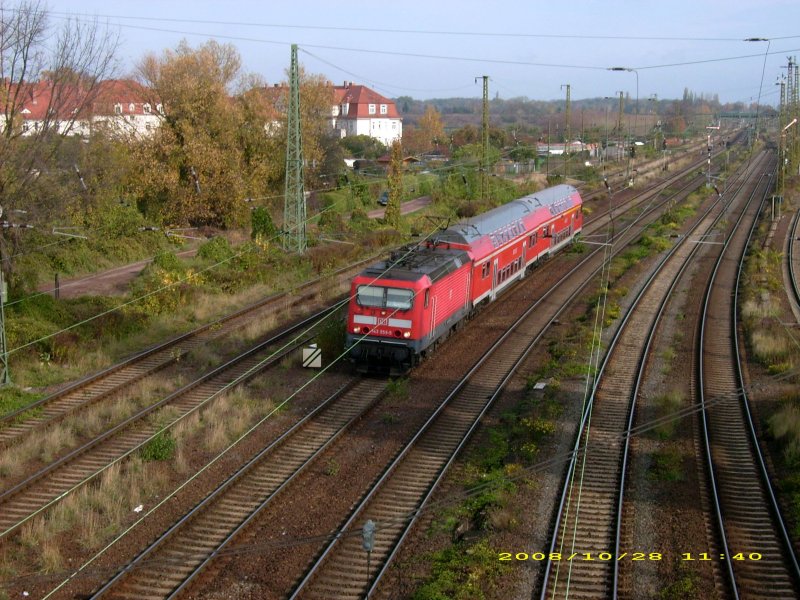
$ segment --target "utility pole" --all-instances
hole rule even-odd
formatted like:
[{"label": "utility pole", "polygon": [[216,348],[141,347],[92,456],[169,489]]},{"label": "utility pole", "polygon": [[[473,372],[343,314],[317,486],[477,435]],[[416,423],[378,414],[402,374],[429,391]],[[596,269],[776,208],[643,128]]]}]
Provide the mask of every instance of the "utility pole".
[{"label": "utility pole", "polygon": [[550,181],[549,180],[549,158],[551,150],[550,148],[551,140],[551,121],[548,116],[548,131],[547,144],[546,167],[546,180]]},{"label": "utility pole", "polygon": [[568,147],[570,140],[570,123],[571,111],[570,92],[571,88],[570,84],[561,84],[561,89],[566,88],[566,98],[565,121],[564,150],[564,179],[566,183],[568,171]]},{"label": "utility pole", "polygon": [[[482,155],[480,168],[481,176],[481,199],[485,201],[488,196],[489,142],[489,112],[488,85],[489,75],[482,76],[483,84],[483,103],[482,126]],[[475,79],[477,83],[477,76]]]},{"label": "utility pole", "polygon": [[302,150],[298,62],[297,57],[297,44],[292,44],[291,49],[290,81],[287,132],[285,200],[283,231],[283,245],[285,250],[290,251],[295,250],[299,253],[304,253],[307,247],[306,232],[306,205],[304,189],[303,154]]},{"label": "utility pole", "polygon": [[8,350],[5,321],[4,307],[7,302],[7,284],[4,277],[2,262],[2,253],[0,253],[0,386],[5,386],[11,383],[9,359],[8,358]]},{"label": "utility pole", "polygon": [[[793,68],[794,77],[793,84],[790,88],[791,98],[790,107],[790,111],[787,116],[787,120],[800,118],[800,79],[798,71],[799,66],[795,57],[793,57],[790,62]],[[800,149],[800,138],[796,126],[792,131],[790,159],[790,165],[794,173],[798,164],[798,156]]]},{"label": "utility pole", "polygon": [[716,126],[705,126],[708,131],[707,142],[707,179],[706,188],[712,188],[711,179],[711,157],[712,145],[711,140],[712,134],[712,130],[717,130],[721,129],[719,124]]},{"label": "utility pole", "polygon": [[[0,251],[0,386],[5,386],[11,383],[9,359],[8,358],[8,348],[6,332],[4,308],[8,298],[7,283],[4,276],[4,260]],[[0,224],[3,229],[13,228],[28,229],[32,229],[33,225],[10,223],[4,219]],[[3,208],[0,206],[0,217],[3,217]]]},{"label": "utility pole", "polygon": [[783,75],[776,84],[780,86],[779,123],[779,129],[778,140],[779,144],[778,153],[779,160],[777,177],[778,175],[778,194],[782,195],[783,193],[786,164],[786,158],[785,137],[783,129],[784,125],[787,121],[786,90],[786,82]]}]

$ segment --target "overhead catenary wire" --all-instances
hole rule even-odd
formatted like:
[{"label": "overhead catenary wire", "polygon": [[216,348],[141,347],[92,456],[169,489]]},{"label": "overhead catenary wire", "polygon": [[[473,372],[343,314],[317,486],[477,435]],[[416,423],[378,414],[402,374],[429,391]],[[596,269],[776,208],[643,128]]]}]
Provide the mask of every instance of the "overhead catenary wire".
[{"label": "overhead catenary wire", "polygon": [[[455,164],[429,169],[430,173],[453,171],[466,167],[477,166],[479,162],[478,158],[468,160]],[[348,189],[352,189],[363,184],[362,182],[350,182],[350,183],[330,188],[319,188],[308,193],[322,193]],[[53,292],[55,288],[52,288],[34,293],[4,304],[4,306],[11,306]],[[243,201],[254,202],[283,198],[284,194],[276,194],[272,195],[243,199]],[[336,209],[337,203],[324,208],[307,219],[307,223],[327,212]],[[60,289],[64,289],[81,284],[81,280],[60,284]],[[100,315],[96,315],[95,318],[121,308],[125,305],[120,305]],[[376,176],[373,181],[385,181],[385,176]],[[501,153],[500,158],[506,158],[512,150]],[[223,261],[206,269],[210,269],[223,265],[227,261]],[[152,256],[141,260],[146,261],[153,261],[157,256]],[[271,242],[277,240],[280,234],[267,241]],[[171,285],[183,284],[185,278]],[[53,333],[56,335],[66,330],[66,329]],[[239,254],[229,259],[238,258]],[[144,299],[144,295],[138,299]]]},{"label": "overhead catenary wire", "polygon": [[[95,556],[82,566],[79,570],[72,574],[69,578],[65,580],[56,588],[49,593],[45,598],[47,598],[60,589],[81,572],[84,568],[89,566],[93,562],[102,554],[134,527],[144,520],[145,517],[155,510],[162,504],[179,492],[182,488],[199,475],[199,471],[191,478],[175,491],[167,495],[164,500],[145,514],[135,523],[131,527],[120,534],[117,538],[104,548]],[[277,407],[249,430],[212,460],[214,462],[220,459],[223,454],[232,448],[253,431],[276,411],[281,408],[314,380],[346,355],[347,351],[344,351],[330,364],[288,397]],[[402,261],[405,255],[401,255],[391,265],[387,265],[382,274],[373,278],[373,282],[377,281],[382,275],[386,273],[391,266]],[[633,222],[631,226],[640,220],[646,211],[646,206]],[[234,385],[248,375],[245,374],[234,382],[230,383],[228,387]],[[437,227],[428,234],[424,239],[430,238],[439,228]],[[175,424],[180,419],[176,419],[173,423],[167,425],[161,430],[163,431]],[[365,334],[359,337],[358,343],[368,335]],[[215,397],[225,390],[220,390],[211,397]],[[248,373],[254,372],[259,366],[255,366]],[[647,206],[649,206],[655,201],[653,198]],[[210,464],[203,467],[202,471],[208,468]],[[389,316],[390,316],[400,309],[395,309]],[[207,401],[211,399],[210,397]]]},{"label": "overhead catenary wire", "polygon": [[[70,18],[97,18],[130,20],[226,26],[327,31],[377,33],[405,35],[412,34],[441,36],[445,35],[471,37],[520,38],[541,39],[582,39],[636,41],[688,41],[711,42],[742,42],[742,37],[678,36],[638,36],[583,33],[564,34],[554,33],[471,31],[419,29],[401,28],[382,28],[281,23],[269,23],[162,17],[59,11],[50,11],[50,14]],[[773,39],[793,39],[800,38],[800,34],[790,36],[769,36]]]},{"label": "overhead catenary wire", "polygon": [[[467,489],[445,494],[443,498],[429,502],[424,506],[408,513],[380,521],[378,529],[395,524],[407,522],[419,514],[430,513],[453,507],[464,501],[509,483],[524,482],[530,475],[564,463],[588,451],[584,447],[554,454],[549,458],[523,468],[511,475],[489,480]],[[361,535],[360,530],[348,532],[336,529],[322,534],[244,544],[220,551],[216,556],[220,558],[249,555],[271,549],[282,549],[326,542],[336,538],[357,537]],[[735,393],[707,399],[705,403],[692,403],[680,409],[642,423],[627,432],[617,434],[620,442],[653,431],[667,423],[671,423],[697,414],[706,408],[712,408],[718,404],[737,401],[742,398],[742,389]],[[44,584],[66,577],[59,587],[52,590],[45,599],[77,577],[106,576],[124,568],[127,564],[114,564],[102,567],[93,567],[88,563],[77,569],[47,574],[26,574],[4,579],[5,585]],[[750,386],[752,390],[800,376],[800,369],[771,376],[763,384]],[[150,559],[142,563],[147,565],[182,566],[183,562],[172,560]],[[174,496],[177,491],[166,496],[159,506]],[[111,545],[100,551],[105,552]]]},{"label": "overhead catenary wire", "polygon": [[[598,65],[536,62],[510,59],[471,57],[452,55],[440,55],[368,48],[358,48],[319,44],[299,43],[300,47],[369,54],[440,60],[534,67],[605,71],[609,67],[605,65]],[[294,42],[217,33],[190,31],[115,23],[118,27],[183,35],[191,35],[208,38],[286,46],[291,46]],[[631,67],[637,70],[656,69],[729,61],[734,61],[757,57],[762,58],[765,53],[760,53],[669,63]],[[799,52],[800,48],[774,50],[767,55],[778,55],[790,52]],[[800,36],[785,36],[771,39],[793,39]],[[60,16],[59,18],[68,19],[69,17]],[[86,20],[79,17],[74,18],[78,20]],[[735,41],[731,38],[725,41]],[[736,41],[743,41],[737,37]]]},{"label": "overhead catenary wire", "polygon": [[[349,350],[346,349],[328,365],[324,367],[289,395],[262,418],[243,433],[177,488],[167,495],[102,549],[96,555],[47,594],[43,600],[50,597],[115,544],[134,528],[144,521],[147,517],[214,465],[225,455],[265,422],[281,410],[301,392],[319,378],[335,364],[344,358]],[[308,334],[315,325],[313,324],[304,331],[265,358],[246,372],[224,386],[191,411],[196,411],[212,400],[245,380],[252,374],[257,372],[272,357],[276,355]],[[413,251],[413,246],[391,263],[386,266],[383,273],[374,277],[374,283],[393,266],[399,263],[409,254]],[[170,428],[187,415],[183,415],[166,424],[151,437],[156,436]],[[133,452],[146,441],[113,462],[115,464]],[[423,241],[435,234],[440,229],[436,227],[425,237]],[[348,297],[338,305],[346,305],[352,298]],[[331,311],[321,322],[331,318],[335,311]],[[51,503],[36,512],[40,512],[53,504]],[[366,338],[365,334],[360,337],[357,343]],[[395,313],[400,309],[395,309],[391,314]],[[108,465],[103,470],[112,466]]]}]

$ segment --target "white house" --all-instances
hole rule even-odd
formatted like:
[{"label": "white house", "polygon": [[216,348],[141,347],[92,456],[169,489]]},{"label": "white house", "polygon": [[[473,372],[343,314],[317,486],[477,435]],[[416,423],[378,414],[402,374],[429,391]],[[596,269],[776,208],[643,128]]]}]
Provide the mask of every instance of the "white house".
[{"label": "white house", "polygon": [[23,137],[34,135],[45,128],[61,133],[87,137],[95,128],[102,127],[110,129],[114,134],[125,134],[140,137],[149,135],[160,126],[164,114],[162,105],[152,99],[144,87],[130,80],[109,80],[100,82],[92,94],[91,102],[87,103],[80,90],[62,90],[59,99],[54,99],[50,84],[46,80],[25,86],[25,95],[18,110]]},{"label": "white house", "polygon": [[402,120],[393,101],[362,85],[358,85],[345,81],[343,86],[334,86],[334,103],[331,114],[331,123],[333,128],[338,131],[341,137],[349,135],[367,135],[377,139],[387,146],[391,144],[394,140],[402,138]]}]

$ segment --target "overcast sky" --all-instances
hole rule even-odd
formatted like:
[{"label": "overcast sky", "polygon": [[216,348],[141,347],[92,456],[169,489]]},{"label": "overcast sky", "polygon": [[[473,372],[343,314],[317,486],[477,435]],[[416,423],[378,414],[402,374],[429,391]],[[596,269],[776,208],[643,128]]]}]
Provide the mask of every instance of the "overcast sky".
[{"label": "overcast sky", "polygon": [[[655,94],[660,98],[681,97],[686,86],[695,93],[718,94],[722,101],[756,101],[761,87],[761,103],[778,103],[777,77],[784,73],[788,55],[800,56],[800,2],[796,0],[691,0],[521,1],[455,0],[346,2],[302,0],[292,2],[176,0],[141,2],[110,0],[48,0],[55,22],[64,15],[96,15],[121,33],[123,72],[128,72],[145,53],[173,48],[184,38],[194,47],[211,38],[237,46],[246,69],[273,83],[284,79],[292,42],[300,45],[300,62],[309,72],[322,74],[337,83],[347,80],[365,84],[390,97],[405,95],[421,98],[482,95],[475,76],[490,75],[490,96],[544,99],[563,98],[562,84],[571,84],[572,99],[612,95],[621,90],[636,96],[643,100]],[[631,67],[637,72],[609,72],[607,67]],[[750,37],[767,38],[771,41],[745,42]],[[768,49],[762,87],[762,66]]]}]

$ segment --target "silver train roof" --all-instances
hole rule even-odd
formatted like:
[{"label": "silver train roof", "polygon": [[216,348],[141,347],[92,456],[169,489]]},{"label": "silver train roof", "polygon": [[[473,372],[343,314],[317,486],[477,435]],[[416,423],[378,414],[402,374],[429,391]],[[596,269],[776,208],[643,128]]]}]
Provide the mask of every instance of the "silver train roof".
[{"label": "silver train roof", "polygon": [[573,186],[561,184],[517,199],[460,223],[451,226],[443,232],[436,236],[436,241],[464,244],[471,244],[477,240],[519,220],[540,208],[550,208],[554,205],[569,198],[578,191]]}]

